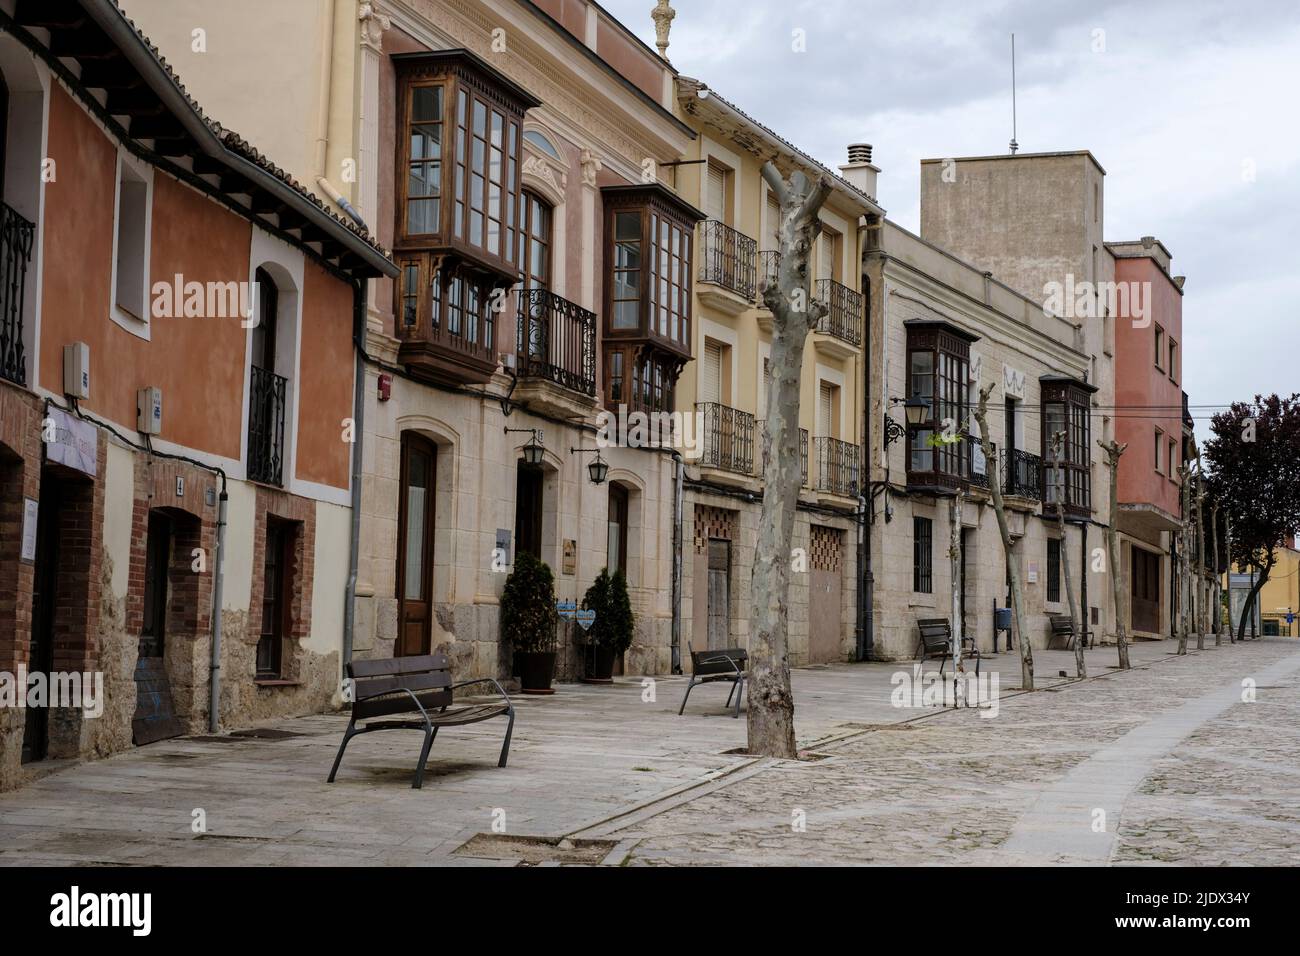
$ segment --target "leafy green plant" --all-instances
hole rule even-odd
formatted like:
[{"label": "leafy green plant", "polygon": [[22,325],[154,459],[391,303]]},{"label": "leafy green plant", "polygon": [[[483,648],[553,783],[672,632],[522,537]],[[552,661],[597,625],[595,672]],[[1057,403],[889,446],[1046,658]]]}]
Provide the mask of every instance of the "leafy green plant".
[{"label": "leafy green plant", "polygon": [[521,552],[516,557],[513,568],[507,578],[500,602],[502,638],[518,652],[546,652],[555,650],[557,642],[556,632],[558,617],[555,601],[553,572],[548,565],[529,553]]},{"label": "leafy green plant", "polygon": [[610,648],[616,656],[625,652],[632,642],[634,627],[634,618],[629,599],[626,580],[622,572],[618,570],[611,576],[604,567],[584,596],[582,606],[596,612],[595,620],[587,634],[589,642]]}]

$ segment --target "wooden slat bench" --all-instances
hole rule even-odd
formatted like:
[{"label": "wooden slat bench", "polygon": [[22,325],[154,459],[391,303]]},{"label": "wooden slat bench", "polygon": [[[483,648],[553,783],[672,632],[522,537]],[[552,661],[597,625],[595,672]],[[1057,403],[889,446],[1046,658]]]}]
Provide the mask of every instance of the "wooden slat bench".
[{"label": "wooden slat bench", "polygon": [[[1049,615],[1049,619],[1051,631],[1049,639],[1049,648],[1052,642],[1058,638],[1065,638],[1064,649],[1074,649],[1075,636],[1071,616],[1067,614],[1059,614],[1057,615]],[[1088,645],[1088,633],[1085,627],[1082,637],[1085,649]]]},{"label": "wooden slat bench", "polygon": [[[498,766],[506,767],[515,713],[511,701],[498,682],[490,678],[453,683],[448,660],[444,654],[352,661],[346,667],[347,676],[354,681],[351,718],[327,781],[333,783],[346,747],[353,736],[373,731],[392,729],[419,729],[426,733],[412,787],[420,790],[430,749],[439,727],[464,725],[502,716],[509,718]],[[454,689],[480,683],[492,683],[503,701],[452,708]],[[419,720],[374,720],[383,716],[419,713]]]},{"label": "wooden slat bench", "polygon": [[[941,657],[941,676],[947,660],[951,655],[951,624],[945,617],[937,619],[918,619],[917,623],[919,632],[918,655],[921,661],[935,657]],[[976,661],[976,676],[979,674],[981,656],[973,638],[965,635],[962,639],[963,657],[973,657]]]},{"label": "wooden slat bench", "polygon": [[679,717],[684,711],[685,705],[693,687],[699,684],[721,681],[727,681],[732,684],[726,706],[730,706],[734,694],[735,702],[733,717],[738,719],[745,681],[748,677],[748,656],[745,648],[730,648],[709,650],[698,652],[688,643],[692,664],[692,676],[679,710]]}]

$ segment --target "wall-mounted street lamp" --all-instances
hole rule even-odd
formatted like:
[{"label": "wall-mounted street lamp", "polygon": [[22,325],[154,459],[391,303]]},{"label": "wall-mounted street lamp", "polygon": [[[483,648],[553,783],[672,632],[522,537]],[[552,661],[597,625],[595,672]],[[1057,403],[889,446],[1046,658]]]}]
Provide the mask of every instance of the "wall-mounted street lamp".
[{"label": "wall-mounted street lamp", "polygon": [[884,426],[885,445],[887,446],[923,424],[929,417],[930,404],[927,400],[913,396],[905,401],[897,398],[890,398],[890,407],[902,404],[905,412],[906,426],[896,421],[886,412]]},{"label": "wall-mounted street lamp", "polygon": [[596,458],[587,464],[590,481],[596,485],[602,484],[606,479],[610,466],[604,461],[599,449],[570,448],[570,454],[583,454],[595,452]]},{"label": "wall-mounted street lamp", "polygon": [[526,428],[516,428],[504,427],[504,433],[527,433],[531,435],[530,440],[520,449],[525,463],[531,466],[537,466],[542,463],[544,456],[542,429]]}]

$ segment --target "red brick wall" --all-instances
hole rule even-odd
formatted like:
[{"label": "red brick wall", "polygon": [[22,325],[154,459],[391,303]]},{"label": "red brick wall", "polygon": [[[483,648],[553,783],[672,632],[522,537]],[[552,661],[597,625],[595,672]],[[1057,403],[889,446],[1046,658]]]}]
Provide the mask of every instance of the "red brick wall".
[{"label": "red brick wall", "polygon": [[248,620],[248,641],[255,646],[260,635],[264,580],[267,516],[296,523],[289,564],[283,571],[288,579],[291,625],[282,657],[282,678],[293,679],[298,676],[297,643],[311,634],[311,613],[314,570],[315,501],[259,485],[257,492],[253,555],[253,569]]},{"label": "red brick wall", "polygon": [[0,381],[0,670],[15,671],[19,664],[27,662],[29,639],[32,622],[33,564],[20,561],[24,498],[39,499],[40,464],[41,460],[40,427],[42,403],[34,395]]}]

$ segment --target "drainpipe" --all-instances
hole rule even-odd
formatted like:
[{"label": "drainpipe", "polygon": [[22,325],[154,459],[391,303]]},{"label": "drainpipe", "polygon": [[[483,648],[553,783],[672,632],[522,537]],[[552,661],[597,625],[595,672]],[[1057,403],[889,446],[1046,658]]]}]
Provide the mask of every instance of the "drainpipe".
[{"label": "drainpipe", "polygon": [[365,388],[365,370],[363,350],[367,303],[367,283],[363,279],[354,285],[354,343],[355,363],[353,439],[350,499],[351,506],[348,574],[345,592],[343,647],[342,665],[346,666],[352,659],[354,640],[356,587],[358,574],[361,509],[362,459],[364,428]]},{"label": "drainpipe", "polygon": [[219,498],[216,537],[215,571],[213,589],[212,633],[211,646],[210,679],[209,732],[215,734],[219,731],[220,680],[222,633],[222,610],[223,606],[225,545],[228,511],[228,495],[224,473]]},{"label": "drainpipe", "polygon": [[673,510],[674,519],[673,532],[672,601],[671,641],[671,674],[682,675],[681,658],[681,633],[682,569],[683,565],[682,544],[683,479],[684,473],[684,460],[679,452],[673,450],[672,457],[675,467]]},{"label": "drainpipe", "polygon": [[328,4],[323,30],[321,58],[318,80],[320,85],[320,95],[318,110],[314,168],[316,183],[336,205],[360,227],[369,230],[367,226],[355,209],[326,176],[329,120],[331,107],[332,68],[335,20],[338,12],[338,4],[335,0]]}]

